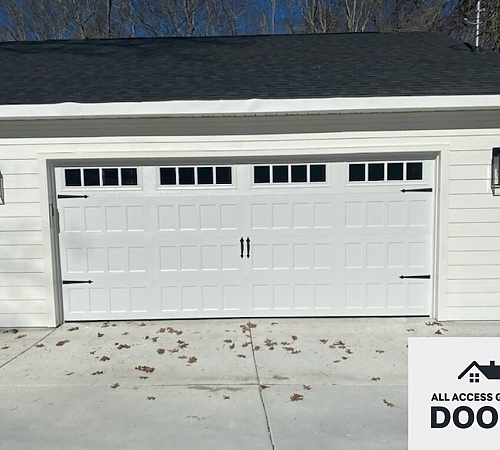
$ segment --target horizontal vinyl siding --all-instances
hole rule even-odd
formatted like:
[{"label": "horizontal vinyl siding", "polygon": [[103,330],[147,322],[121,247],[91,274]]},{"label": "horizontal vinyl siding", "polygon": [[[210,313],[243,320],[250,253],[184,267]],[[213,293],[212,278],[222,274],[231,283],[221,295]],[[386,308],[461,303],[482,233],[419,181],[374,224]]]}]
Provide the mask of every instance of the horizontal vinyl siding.
[{"label": "horizontal vinyl siding", "polygon": [[447,318],[457,320],[500,320],[500,198],[492,195],[490,186],[491,166],[491,149],[494,145],[480,138],[476,141],[464,139],[463,147],[456,150],[452,150],[450,154],[449,182],[448,265],[448,279]]},{"label": "horizontal vinyl siding", "polygon": [[3,176],[5,204],[0,206],[0,326],[39,326],[46,323],[47,302],[45,296],[45,284],[39,183],[38,164],[34,147],[27,146],[0,146],[0,170]]}]

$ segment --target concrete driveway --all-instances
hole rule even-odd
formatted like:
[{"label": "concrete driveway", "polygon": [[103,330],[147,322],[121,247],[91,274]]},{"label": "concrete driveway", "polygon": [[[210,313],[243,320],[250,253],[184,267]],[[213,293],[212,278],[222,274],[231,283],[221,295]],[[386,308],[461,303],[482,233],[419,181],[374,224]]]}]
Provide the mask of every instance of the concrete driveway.
[{"label": "concrete driveway", "polygon": [[166,321],[66,324],[56,329],[0,330],[0,448],[21,450],[69,448],[73,449],[227,449],[246,448],[286,450],[303,449],[407,449],[407,338],[411,336],[500,336],[499,322],[438,323],[429,319],[390,319],[263,319]]}]

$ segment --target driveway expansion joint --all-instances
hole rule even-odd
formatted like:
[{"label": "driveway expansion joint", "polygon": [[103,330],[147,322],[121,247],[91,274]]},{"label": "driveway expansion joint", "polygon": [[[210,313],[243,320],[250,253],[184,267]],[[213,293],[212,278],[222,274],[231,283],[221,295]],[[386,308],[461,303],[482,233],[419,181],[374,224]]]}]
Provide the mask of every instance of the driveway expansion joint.
[{"label": "driveway expansion joint", "polygon": [[266,404],[262,392],[262,388],[258,368],[256,361],[256,357],[254,347],[254,343],[252,331],[252,327],[248,327],[248,330],[251,343],[251,348],[254,365],[258,386],[259,397],[262,405],[265,417],[268,434],[272,450],[275,450],[275,446],[271,428],[269,416]]}]

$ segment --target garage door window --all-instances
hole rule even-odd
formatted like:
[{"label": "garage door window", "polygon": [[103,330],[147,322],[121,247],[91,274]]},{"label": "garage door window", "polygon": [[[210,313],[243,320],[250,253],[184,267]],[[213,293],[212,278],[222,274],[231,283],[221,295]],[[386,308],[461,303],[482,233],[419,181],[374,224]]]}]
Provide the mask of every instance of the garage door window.
[{"label": "garage door window", "polygon": [[349,164],[348,173],[349,182],[359,182],[402,181],[414,181],[423,179],[423,162],[390,162],[378,163],[353,163]]},{"label": "garage door window", "polygon": [[138,184],[137,168],[79,168],[73,169],[64,169],[65,183],[65,187],[96,187],[127,186],[137,186]]},{"label": "garage door window", "polygon": [[232,185],[232,168],[227,166],[202,166],[198,167],[160,167],[160,186],[189,186],[202,185],[206,186],[211,185]]},{"label": "garage door window", "polygon": [[254,184],[266,184],[270,183],[274,184],[291,183],[305,183],[309,182],[313,183],[324,182],[326,181],[326,164],[298,164],[296,165],[262,165],[254,166],[254,171],[253,180]]}]

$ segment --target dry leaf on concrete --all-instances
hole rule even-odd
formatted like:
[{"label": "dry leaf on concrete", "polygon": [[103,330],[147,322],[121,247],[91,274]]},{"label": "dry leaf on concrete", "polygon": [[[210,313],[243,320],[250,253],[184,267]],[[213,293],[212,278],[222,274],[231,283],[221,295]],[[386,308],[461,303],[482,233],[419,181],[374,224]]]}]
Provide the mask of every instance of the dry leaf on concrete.
[{"label": "dry leaf on concrete", "polygon": [[71,341],[68,340],[66,339],[64,340],[58,341],[56,344],[56,346],[62,346]]},{"label": "dry leaf on concrete", "polygon": [[134,368],[137,370],[143,371],[148,373],[152,373],[155,369],[154,367],[146,366],[138,366]]},{"label": "dry leaf on concrete", "polygon": [[303,395],[296,393],[294,394],[290,397],[290,399],[292,402],[299,401],[303,400]]}]

